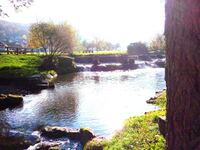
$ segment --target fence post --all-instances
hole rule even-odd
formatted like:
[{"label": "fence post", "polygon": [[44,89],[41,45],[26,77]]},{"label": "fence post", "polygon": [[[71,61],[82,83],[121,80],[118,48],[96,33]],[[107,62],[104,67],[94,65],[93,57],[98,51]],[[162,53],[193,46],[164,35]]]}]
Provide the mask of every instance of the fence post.
[{"label": "fence post", "polygon": [[7,53],[8,55],[9,53],[9,49],[10,48],[6,47],[7,51],[6,49]]}]

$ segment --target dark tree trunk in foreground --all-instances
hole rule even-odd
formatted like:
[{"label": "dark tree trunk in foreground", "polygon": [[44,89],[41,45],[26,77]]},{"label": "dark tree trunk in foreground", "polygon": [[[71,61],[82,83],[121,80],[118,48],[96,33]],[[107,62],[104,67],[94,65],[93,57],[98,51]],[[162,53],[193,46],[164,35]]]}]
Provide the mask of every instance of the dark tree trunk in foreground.
[{"label": "dark tree trunk in foreground", "polygon": [[167,147],[168,150],[200,150],[200,0],[167,0],[166,5],[166,24],[165,28],[166,40],[167,48],[166,46],[167,64],[166,70],[167,92],[167,118],[168,122]]}]

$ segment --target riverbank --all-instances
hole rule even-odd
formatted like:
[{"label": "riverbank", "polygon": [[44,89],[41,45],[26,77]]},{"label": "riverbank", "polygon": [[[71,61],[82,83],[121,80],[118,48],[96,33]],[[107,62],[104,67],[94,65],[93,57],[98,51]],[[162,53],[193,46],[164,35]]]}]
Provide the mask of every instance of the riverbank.
[{"label": "riverbank", "polygon": [[30,76],[34,74],[37,74],[42,72],[39,69],[42,63],[42,56],[32,55],[9,55],[4,54],[0,55],[0,78],[22,78]]},{"label": "riverbank", "polygon": [[50,56],[32,55],[11,55],[1,54],[0,57],[0,79],[3,78],[7,79],[26,78],[36,74],[51,74],[56,72],[59,74],[64,74],[74,72],[76,71],[76,67],[73,61],[73,58],[65,56],[53,56],[55,57]]},{"label": "riverbank", "polygon": [[[59,74],[64,74],[68,73],[75,72],[77,71],[76,67],[73,62],[73,59],[69,57],[55,56],[52,61],[50,56],[30,55],[11,55],[1,54],[0,57],[0,82],[1,84],[0,89],[0,93],[4,93],[6,94],[10,93],[17,94],[26,94],[28,90],[29,91],[32,91],[39,90],[47,88],[53,88],[54,86],[53,81],[57,76]],[[56,62],[53,61],[55,60]]]},{"label": "riverbank", "polygon": [[[19,132],[10,131],[1,133],[0,139],[4,139],[0,143],[0,147],[4,147],[6,150],[8,147],[12,148],[15,147],[16,149],[21,148],[21,149],[28,148],[28,146],[30,150],[35,150],[39,148],[53,148],[57,149],[66,148],[68,147],[65,147],[71,144],[77,148],[74,149],[82,149],[82,146],[87,145],[83,148],[86,150],[119,150],[123,149],[126,150],[137,149],[135,150],[142,149],[154,149],[165,150],[165,140],[163,136],[159,132],[159,128],[157,123],[158,121],[158,116],[164,116],[166,112],[165,106],[166,102],[166,95],[165,91],[157,97],[154,101],[156,105],[160,107],[160,110],[145,113],[144,115],[136,117],[132,117],[126,120],[124,128],[108,141],[104,138],[96,136],[88,129],[72,129],[65,127],[53,127],[47,126],[39,129],[30,135],[31,134],[26,134]],[[70,142],[66,142],[69,140],[65,138],[70,138]],[[7,144],[6,140],[9,140],[9,145]],[[64,138],[62,142],[61,138]],[[72,143],[75,142],[75,145]]]},{"label": "riverbank", "polygon": [[122,130],[120,131],[113,137],[107,142],[103,141],[103,143],[96,141],[92,141],[87,144],[85,148],[85,150],[94,150],[94,147],[98,147],[102,149],[109,150],[114,150],[112,149],[119,150],[123,149],[126,150],[130,150],[135,149],[133,150],[144,149],[155,149],[164,150],[165,148],[165,141],[164,137],[160,134],[158,124],[158,116],[165,116],[166,112],[166,93],[165,91],[161,93],[163,94],[159,94],[157,98],[154,99],[154,104],[160,107],[160,109],[156,111],[148,112],[141,116],[133,117],[132,117],[125,121],[125,124]]},{"label": "riverbank", "polygon": [[44,90],[37,94],[31,94],[24,96],[24,104],[22,107],[10,110],[2,111],[0,113],[2,128],[6,128],[9,130],[16,130],[30,134],[38,128],[42,126],[55,126],[76,128],[85,127],[93,129],[95,135],[104,136],[110,135],[117,129],[121,128],[121,124],[125,119],[134,115],[143,114],[156,108],[152,105],[145,104],[145,99],[148,99],[152,94],[154,92],[165,88],[164,77],[164,69],[158,68],[145,68],[141,69],[126,71],[104,72],[82,72],[73,74],[69,74],[65,76],[59,76],[55,83],[56,89]]}]

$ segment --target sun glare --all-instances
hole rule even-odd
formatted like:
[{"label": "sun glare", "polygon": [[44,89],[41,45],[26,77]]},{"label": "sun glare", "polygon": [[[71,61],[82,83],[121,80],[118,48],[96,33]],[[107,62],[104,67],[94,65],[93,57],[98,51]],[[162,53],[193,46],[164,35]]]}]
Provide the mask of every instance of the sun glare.
[{"label": "sun glare", "polygon": [[5,19],[11,21],[23,23],[31,23],[41,21],[66,22],[68,22],[74,26],[78,30],[81,37],[88,40],[93,39],[96,37],[107,40],[113,42],[119,42],[123,46],[125,46],[131,42],[140,41],[147,42],[158,33],[162,34],[164,29],[164,3],[159,0],[153,0],[149,1],[143,0],[102,0],[56,0],[58,1],[52,0],[35,0],[33,4],[28,9],[24,9],[16,14],[9,6],[9,10],[10,17]]}]

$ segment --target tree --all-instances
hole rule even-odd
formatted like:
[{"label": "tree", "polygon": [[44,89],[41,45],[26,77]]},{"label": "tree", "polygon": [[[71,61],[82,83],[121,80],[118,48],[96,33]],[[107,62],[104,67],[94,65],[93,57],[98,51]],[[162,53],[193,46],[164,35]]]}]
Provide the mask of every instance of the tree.
[{"label": "tree", "polygon": [[42,47],[47,55],[53,55],[57,54],[68,53],[72,52],[72,51],[76,44],[76,34],[74,29],[68,24],[61,24],[57,25],[52,23],[47,23],[41,22],[43,23],[37,23],[32,25],[30,28],[28,39],[29,39],[29,47],[35,48],[39,48]]},{"label": "tree", "polygon": [[[34,0],[8,0],[8,2],[12,4],[15,9],[17,10],[23,7],[27,7],[30,6],[33,1]],[[8,15],[4,10],[1,4],[0,5],[0,16],[6,16],[4,15],[8,16]]]},{"label": "tree", "polygon": [[154,39],[150,42],[149,46],[149,50],[155,53],[165,53],[165,36],[160,34],[156,35]]},{"label": "tree", "polygon": [[95,39],[91,41],[86,41],[85,39],[82,43],[82,44],[86,51],[87,50],[98,50],[96,51],[100,50],[98,51],[103,50],[117,50],[120,46],[120,44],[118,43],[114,44],[110,42],[96,38]]},{"label": "tree", "polygon": [[130,55],[141,55],[149,53],[148,52],[148,50],[146,44],[141,42],[136,42],[134,43],[130,43],[127,48],[129,56]]},{"label": "tree", "polygon": [[82,43],[84,50],[91,51],[89,50],[94,50],[94,47],[95,49],[94,43],[86,41],[85,39]]},{"label": "tree", "polygon": [[196,150],[200,149],[200,115],[199,117],[200,108],[200,52],[200,4],[199,0],[167,0],[166,7],[166,23],[165,27],[166,45],[166,57],[167,61],[166,70],[167,94],[167,135],[166,139],[167,143],[167,150]]}]

